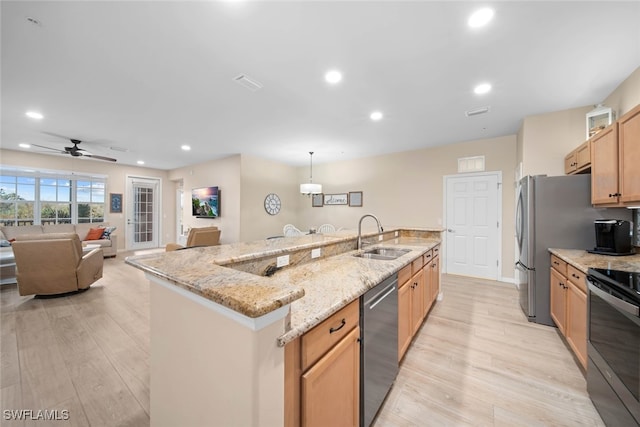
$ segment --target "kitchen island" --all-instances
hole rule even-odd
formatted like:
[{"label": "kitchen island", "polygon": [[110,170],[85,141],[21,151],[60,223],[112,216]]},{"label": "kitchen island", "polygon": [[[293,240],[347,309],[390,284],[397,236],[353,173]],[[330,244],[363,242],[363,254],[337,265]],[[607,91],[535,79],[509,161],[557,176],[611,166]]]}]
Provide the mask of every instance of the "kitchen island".
[{"label": "kitchen island", "polygon": [[127,263],[144,271],[151,284],[151,425],[284,425],[284,346],[357,299],[368,290],[440,243],[440,229],[394,228],[381,233],[364,233],[365,244],[401,247],[409,252],[391,261],[354,257],[357,233],[348,231],[199,248],[126,258]]}]

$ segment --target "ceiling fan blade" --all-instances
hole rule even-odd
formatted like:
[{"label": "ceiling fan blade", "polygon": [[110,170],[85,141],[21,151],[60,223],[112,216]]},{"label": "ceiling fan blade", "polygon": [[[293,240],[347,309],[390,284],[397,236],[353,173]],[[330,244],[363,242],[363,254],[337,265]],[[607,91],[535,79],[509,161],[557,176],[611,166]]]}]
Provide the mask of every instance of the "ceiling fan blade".
[{"label": "ceiling fan blade", "polygon": [[44,134],[58,138],[64,139],[68,141],[72,139],[72,138],[62,135],[51,132],[46,131],[42,131],[43,135]]},{"label": "ceiling fan blade", "polygon": [[86,153],[82,154],[83,157],[87,157],[94,158],[100,160],[115,162],[117,161],[117,159],[103,156],[88,154],[85,152]]},{"label": "ceiling fan blade", "polygon": [[36,144],[30,144],[35,147],[42,148],[50,150],[56,151],[63,154],[67,154],[67,151],[55,148],[44,146]]}]

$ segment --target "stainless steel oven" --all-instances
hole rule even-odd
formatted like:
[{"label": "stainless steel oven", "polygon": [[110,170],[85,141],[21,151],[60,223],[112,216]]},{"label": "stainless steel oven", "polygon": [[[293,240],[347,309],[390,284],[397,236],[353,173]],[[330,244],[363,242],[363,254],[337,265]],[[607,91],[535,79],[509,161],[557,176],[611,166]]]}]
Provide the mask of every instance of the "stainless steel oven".
[{"label": "stainless steel oven", "polygon": [[589,326],[587,384],[590,397],[607,426],[640,426],[640,273],[601,269],[589,269],[587,280],[589,288]]}]

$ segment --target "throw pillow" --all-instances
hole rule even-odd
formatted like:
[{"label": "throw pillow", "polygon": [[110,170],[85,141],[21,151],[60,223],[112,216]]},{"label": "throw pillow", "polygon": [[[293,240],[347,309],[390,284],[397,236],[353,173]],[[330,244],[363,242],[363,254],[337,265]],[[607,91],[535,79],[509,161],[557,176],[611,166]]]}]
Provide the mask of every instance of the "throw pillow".
[{"label": "throw pillow", "polygon": [[104,227],[103,229],[103,233],[101,237],[101,239],[110,239],[110,234],[111,236],[112,232],[116,230],[116,227]]},{"label": "throw pillow", "polygon": [[1,240],[0,241],[0,247],[7,247],[11,246],[11,242],[7,240],[3,239]]},{"label": "throw pillow", "polygon": [[90,240],[99,240],[101,237],[104,231],[104,229],[100,228],[91,228],[87,234],[86,238],[85,236],[85,241]]}]

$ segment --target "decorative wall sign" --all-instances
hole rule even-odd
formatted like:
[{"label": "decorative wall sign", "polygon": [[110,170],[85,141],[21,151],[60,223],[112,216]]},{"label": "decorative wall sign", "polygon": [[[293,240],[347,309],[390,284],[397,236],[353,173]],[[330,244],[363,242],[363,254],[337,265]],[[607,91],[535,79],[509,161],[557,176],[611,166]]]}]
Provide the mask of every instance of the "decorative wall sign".
[{"label": "decorative wall sign", "polygon": [[122,213],[122,194],[120,193],[110,193],[110,212],[113,213]]},{"label": "decorative wall sign", "polygon": [[346,193],[341,193],[339,194],[324,194],[324,205],[347,205],[348,203],[348,194]]},{"label": "decorative wall sign", "polygon": [[319,194],[314,194],[310,197],[312,197],[312,207],[322,207],[323,205],[323,196],[325,196],[321,193]]},{"label": "decorative wall sign", "polygon": [[363,192],[359,191],[357,192],[349,192],[349,206],[354,207],[362,207],[363,205]]}]

